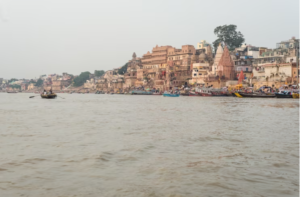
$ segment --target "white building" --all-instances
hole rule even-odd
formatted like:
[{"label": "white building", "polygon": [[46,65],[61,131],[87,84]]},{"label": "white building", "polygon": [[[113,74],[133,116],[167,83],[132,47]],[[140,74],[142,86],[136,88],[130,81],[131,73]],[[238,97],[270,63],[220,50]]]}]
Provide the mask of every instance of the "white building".
[{"label": "white building", "polygon": [[214,63],[212,67],[212,74],[216,75],[217,68],[223,53],[223,49],[220,43],[217,49],[216,55],[214,61]]}]

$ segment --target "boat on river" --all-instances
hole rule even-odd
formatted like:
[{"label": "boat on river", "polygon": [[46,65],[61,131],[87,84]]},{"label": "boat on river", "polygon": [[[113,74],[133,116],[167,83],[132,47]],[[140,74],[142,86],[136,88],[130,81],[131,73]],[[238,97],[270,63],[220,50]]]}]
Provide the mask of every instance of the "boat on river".
[{"label": "boat on river", "polygon": [[275,93],[276,98],[293,98],[292,93],[293,92],[285,91],[281,91],[283,92]]},{"label": "boat on river", "polygon": [[299,99],[299,93],[294,93],[293,92],[292,97],[297,99],[298,97]]},{"label": "boat on river", "polygon": [[163,96],[166,97],[179,97],[181,95],[179,94],[175,94],[167,93],[163,93]]},{"label": "boat on river", "polygon": [[46,99],[54,99],[58,96],[54,93],[50,94],[41,94],[41,98]]},{"label": "boat on river", "polygon": [[17,91],[7,91],[7,93],[17,93]]},{"label": "boat on river", "polygon": [[162,95],[162,93],[154,93],[151,95]]},{"label": "boat on river", "polygon": [[257,92],[249,93],[245,93],[239,92],[238,94],[242,97],[258,98],[274,98],[276,97],[274,93],[263,93]]},{"label": "boat on river", "polygon": [[134,90],[130,92],[132,95],[153,95],[153,92],[149,92],[141,90]]}]

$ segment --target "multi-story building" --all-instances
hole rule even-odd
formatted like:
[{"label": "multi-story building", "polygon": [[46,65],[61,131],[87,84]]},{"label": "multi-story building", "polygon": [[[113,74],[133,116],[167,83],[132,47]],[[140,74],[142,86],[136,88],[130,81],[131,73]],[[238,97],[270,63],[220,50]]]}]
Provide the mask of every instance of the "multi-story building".
[{"label": "multi-story building", "polygon": [[240,47],[235,49],[234,54],[235,54],[232,58],[234,62],[234,65],[237,76],[238,79],[241,71],[243,71],[244,77],[245,79],[249,79],[251,77],[252,73],[254,58],[258,58],[259,56],[259,47],[256,47],[249,45],[244,44]]},{"label": "multi-story building", "polygon": [[34,83],[30,83],[27,88],[27,90],[33,90],[37,88],[35,86]]},{"label": "multi-story building", "polygon": [[113,70],[108,70],[110,71],[106,71],[105,74],[98,79],[97,78],[96,84],[96,88],[98,91],[109,92],[123,92],[125,80],[124,79],[124,75],[121,75],[117,73],[117,72]]},{"label": "multi-story building", "polygon": [[160,89],[161,90],[165,88],[166,84],[166,73],[168,58],[168,50],[173,47],[169,46],[157,46],[152,49],[152,53],[148,52],[147,53],[143,55],[142,62],[142,69],[144,70],[139,70],[139,80],[143,80],[143,85],[152,88]]},{"label": "multi-story building", "polygon": [[132,58],[132,60],[129,60],[127,67],[127,71],[124,75],[124,82],[123,88],[128,89],[129,89],[136,86],[137,79],[137,75],[138,69],[141,69],[142,67],[141,58],[137,58],[135,53],[133,53]]},{"label": "multi-story building", "polygon": [[207,42],[205,41],[207,40],[202,40],[198,43],[197,44],[197,49],[205,49],[207,52],[209,50],[208,47],[211,49],[211,44]]},{"label": "multi-story building", "polygon": [[296,67],[297,59],[297,47],[299,44],[299,39],[295,39],[294,37],[287,41],[283,41],[277,44],[277,48],[273,49],[268,49],[260,50],[260,54],[259,57],[254,59],[253,64],[253,72],[254,82],[265,82],[272,83],[277,82],[277,84],[288,81],[292,83],[297,83],[297,71]]}]

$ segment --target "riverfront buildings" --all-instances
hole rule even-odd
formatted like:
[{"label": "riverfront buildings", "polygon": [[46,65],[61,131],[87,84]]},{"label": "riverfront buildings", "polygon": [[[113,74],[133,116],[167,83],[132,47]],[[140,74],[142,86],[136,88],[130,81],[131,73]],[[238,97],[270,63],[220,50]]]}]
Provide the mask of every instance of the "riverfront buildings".
[{"label": "riverfront buildings", "polygon": [[[242,82],[245,86],[251,86],[258,87],[263,85],[274,86],[278,87],[284,84],[297,84],[297,54],[299,54],[299,39],[294,38],[277,43],[275,49],[270,49],[263,47],[244,44],[230,52],[225,44],[223,47],[220,42],[215,54],[213,52],[211,44],[203,40],[196,45],[196,49],[193,45],[183,45],[179,48],[168,46],[159,46],[157,45],[140,57],[133,53],[132,58],[128,61],[124,67],[114,69],[106,71],[102,76],[90,74],[89,77],[81,87],[77,87],[76,91],[88,92],[91,91],[116,92],[124,92],[135,88],[154,89],[160,91],[172,89],[181,89],[185,87],[208,86],[212,86],[216,88],[238,84],[238,78],[243,79]],[[62,75],[55,74],[43,75],[38,79],[44,81],[41,88],[48,89],[52,88],[54,92],[67,91],[71,91],[74,77],[77,77],[64,72]],[[7,80],[1,79],[0,87],[2,91],[9,88],[19,88],[24,91],[28,90],[32,91],[38,88],[35,84],[39,81],[37,80]],[[240,76],[242,70],[244,76]]]}]

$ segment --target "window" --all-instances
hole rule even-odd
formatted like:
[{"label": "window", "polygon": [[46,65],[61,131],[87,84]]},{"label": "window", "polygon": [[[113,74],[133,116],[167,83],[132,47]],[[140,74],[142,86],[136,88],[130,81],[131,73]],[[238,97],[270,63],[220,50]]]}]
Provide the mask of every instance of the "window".
[{"label": "window", "polygon": [[248,68],[246,68],[246,71],[248,71]]},{"label": "window", "polygon": [[195,73],[194,76],[197,76],[197,73]]},{"label": "window", "polygon": [[200,72],[199,75],[202,75]]}]

